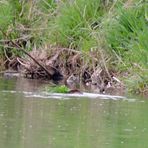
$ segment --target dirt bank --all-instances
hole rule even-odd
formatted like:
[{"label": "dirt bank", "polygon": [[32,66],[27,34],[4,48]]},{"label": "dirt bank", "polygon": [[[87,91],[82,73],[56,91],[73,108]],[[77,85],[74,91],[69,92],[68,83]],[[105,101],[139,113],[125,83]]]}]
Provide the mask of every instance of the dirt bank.
[{"label": "dirt bank", "polygon": [[[101,66],[96,58],[94,52],[89,52],[89,54],[83,53],[79,51],[77,51],[73,49],[66,48],[52,47],[50,46],[46,49],[34,49],[30,52],[28,52],[22,56],[9,57],[5,62],[6,63],[5,65],[7,69],[11,69],[15,70],[19,72],[25,77],[31,79],[45,79],[52,80],[56,83],[64,84],[68,86],[69,88],[74,89],[79,89],[82,83],[86,86],[88,90],[99,93],[115,94],[119,94],[123,93],[125,89],[123,84],[118,78],[118,74],[114,71]],[[86,59],[87,56],[87,61]]]}]

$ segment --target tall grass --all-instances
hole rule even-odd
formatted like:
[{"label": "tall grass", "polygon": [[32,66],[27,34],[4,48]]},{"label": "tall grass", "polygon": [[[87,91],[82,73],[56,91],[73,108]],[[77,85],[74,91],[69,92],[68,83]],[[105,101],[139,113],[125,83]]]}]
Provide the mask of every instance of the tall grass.
[{"label": "tall grass", "polygon": [[126,8],[121,9],[119,13],[116,17],[117,18],[113,18],[111,24],[108,29],[107,39],[108,43],[110,46],[111,50],[112,50],[117,53],[117,55],[121,57],[126,62],[131,64],[135,62],[144,66],[146,66],[148,62],[148,57],[147,59],[148,51],[148,43],[146,40],[148,33],[148,26],[146,17],[145,17],[147,13],[145,7],[146,9],[145,4],[140,4],[142,5],[135,5],[131,8],[125,9]]},{"label": "tall grass", "polygon": [[99,0],[76,0],[74,1],[67,1],[63,3],[61,3],[59,8],[58,9],[57,15],[52,23],[51,27],[52,29],[51,36],[51,40],[54,42],[63,46],[69,47],[76,48],[80,50],[88,50],[92,47],[96,45],[96,42],[91,34],[93,30],[94,25],[98,22],[100,18],[103,14],[103,7],[101,7],[101,1]]},{"label": "tall grass", "polygon": [[[106,0],[59,0],[61,1],[53,0],[40,0],[36,1],[32,0],[28,1],[24,0],[2,0],[0,3],[0,29],[8,36],[5,36],[0,30],[0,40],[5,39],[17,39],[22,38],[27,42],[25,47],[28,51],[34,48],[34,46],[39,48],[44,44],[53,44],[62,47],[69,47],[83,52],[88,54],[94,49],[94,55],[97,57],[98,63],[109,61],[109,66],[115,67],[119,71],[128,71],[131,73],[131,77],[134,75],[138,75],[138,81],[134,84],[139,88],[142,81],[147,83],[148,55],[148,44],[147,40],[148,34],[148,3],[143,0],[122,0],[118,1]],[[0,53],[2,53],[2,49],[0,46]],[[100,54],[100,57],[95,55]],[[88,58],[86,55],[86,62]]]},{"label": "tall grass", "polygon": [[139,89],[141,92],[142,88],[148,87],[147,81],[148,69],[148,44],[147,40],[148,34],[148,17],[147,19],[148,13],[148,3],[141,1],[136,3],[133,2],[132,6],[128,8],[122,7],[118,10],[114,16],[110,19],[109,25],[107,25],[106,38],[108,46],[110,50],[115,56],[118,62],[118,69],[119,71],[124,70],[129,71],[131,75],[127,78],[126,79],[128,83],[127,84],[131,86],[135,89]]},{"label": "tall grass", "polygon": [[[47,31],[48,29],[48,23],[49,19],[51,19],[50,15],[55,7],[56,6],[54,1],[52,0],[48,0],[40,1],[42,0],[37,1],[29,0],[31,1],[21,0],[22,1],[16,0],[2,0],[4,1],[0,1],[0,39],[3,40],[19,40],[25,41],[27,46],[26,47],[27,50],[31,50],[34,46],[41,46],[41,45],[48,37],[49,31]],[[0,52],[2,55],[3,51],[3,47],[0,47]]]},{"label": "tall grass", "polygon": [[1,2],[0,7],[0,25],[2,29],[5,29],[8,25],[12,23],[12,19],[13,15],[11,13],[11,8],[9,4],[7,3]]}]

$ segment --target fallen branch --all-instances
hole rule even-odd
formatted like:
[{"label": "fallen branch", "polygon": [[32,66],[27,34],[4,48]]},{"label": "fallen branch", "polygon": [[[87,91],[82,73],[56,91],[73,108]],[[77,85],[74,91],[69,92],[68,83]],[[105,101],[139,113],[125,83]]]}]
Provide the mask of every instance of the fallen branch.
[{"label": "fallen branch", "polygon": [[[49,78],[53,75],[44,67],[46,66],[44,66],[40,63],[26,51],[22,48],[18,47],[14,47],[6,46],[4,47],[13,49],[14,48],[18,50],[19,51],[21,51],[29,57],[38,65],[48,74]],[[52,68],[55,70],[56,70],[54,67],[50,66]],[[16,45],[15,43],[14,45]],[[13,43],[13,42],[12,41],[12,43]]]}]

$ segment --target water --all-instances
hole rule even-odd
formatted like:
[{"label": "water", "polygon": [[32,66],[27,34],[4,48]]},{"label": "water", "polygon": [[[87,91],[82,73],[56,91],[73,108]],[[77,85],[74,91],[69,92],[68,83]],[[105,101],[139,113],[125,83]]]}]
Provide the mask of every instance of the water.
[{"label": "water", "polygon": [[141,98],[114,99],[94,98],[78,98],[76,97],[68,99],[68,98],[56,99],[50,95],[50,98],[34,97],[33,95],[29,97],[26,93],[22,93],[19,91],[32,92],[38,92],[38,89],[41,84],[41,82],[31,80],[19,79],[7,79],[1,78],[0,81],[0,148],[148,148],[148,117],[147,112],[148,100]]}]

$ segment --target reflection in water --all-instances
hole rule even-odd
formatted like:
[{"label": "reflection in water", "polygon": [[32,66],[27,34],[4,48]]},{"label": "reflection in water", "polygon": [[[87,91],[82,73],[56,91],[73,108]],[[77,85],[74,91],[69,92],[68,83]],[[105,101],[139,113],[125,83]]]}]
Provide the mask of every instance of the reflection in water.
[{"label": "reflection in water", "polygon": [[[8,93],[0,92],[0,132],[0,148],[21,148],[19,147],[28,148],[74,148],[126,148],[147,148],[148,142],[147,143],[148,134],[147,100],[141,101],[137,99],[136,101],[132,102],[125,100],[117,100],[87,99],[85,98],[81,99],[59,100],[48,98],[50,99],[32,98],[25,98],[24,95],[15,93]],[[3,90],[1,85],[1,90]],[[16,88],[14,86],[14,91]]]},{"label": "reflection in water", "polygon": [[18,78],[16,82],[16,86],[15,84],[16,88],[16,90],[19,91],[27,91],[32,92],[37,91],[40,87],[40,90],[43,84],[46,85],[44,84],[49,84],[49,82],[41,80],[28,79],[22,78]]}]

